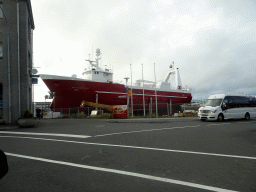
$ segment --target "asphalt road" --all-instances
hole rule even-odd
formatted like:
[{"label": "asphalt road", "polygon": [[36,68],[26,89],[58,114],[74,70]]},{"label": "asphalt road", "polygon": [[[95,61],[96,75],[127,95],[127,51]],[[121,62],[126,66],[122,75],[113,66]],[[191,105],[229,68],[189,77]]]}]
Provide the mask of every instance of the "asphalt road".
[{"label": "asphalt road", "polygon": [[236,120],[220,122],[202,122],[196,118],[178,118],[167,122],[147,123],[110,123],[103,120],[76,120],[68,119],[42,120],[36,128],[16,129],[5,131],[0,131],[0,147],[7,155],[9,166],[9,172],[0,182],[0,191],[134,191],[238,191],[256,191],[256,118],[249,121],[241,120]]}]

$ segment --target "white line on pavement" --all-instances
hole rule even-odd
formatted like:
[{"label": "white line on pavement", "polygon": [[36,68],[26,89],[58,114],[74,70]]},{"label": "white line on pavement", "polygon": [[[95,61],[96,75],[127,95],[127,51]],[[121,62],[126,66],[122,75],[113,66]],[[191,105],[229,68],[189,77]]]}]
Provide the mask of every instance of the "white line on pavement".
[{"label": "white line on pavement", "polygon": [[127,132],[113,133],[100,135],[96,135],[93,137],[111,136],[109,135],[124,134],[139,133],[149,131],[160,131],[168,129],[179,129],[193,127],[198,127],[201,125],[195,125],[197,126],[192,126],[176,127],[168,128],[152,129],[147,130],[133,131]]},{"label": "white line on pavement", "polygon": [[87,169],[100,171],[118,174],[147,179],[163,182],[179,185],[208,190],[213,191],[233,192],[232,190],[228,190],[226,189],[209,186],[204,185],[200,184],[193,183],[182,181],[171,179],[143,174],[125,171],[113,169],[97,167],[93,166],[77,164],[73,163],[48,159],[30,156],[23,155],[10,153],[6,152],[5,154],[10,156],[22,158],[39,161],[50,163],[58,164]]},{"label": "white line on pavement", "polygon": [[239,123],[244,123],[242,124],[247,123],[252,123],[250,122],[236,122]]},{"label": "white line on pavement", "polygon": [[27,139],[40,140],[50,141],[61,142],[73,143],[80,144],[91,145],[104,146],[115,147],[126,148],[137,149],[150,150],[157,151],[174,152],[178,153],[195,154],[199,155],[216,156],[221,157],[236,158],[245,159],[256,160],[256,157],[241,156],[233,155],[220,154],[212,153],[198,152],[190,151],[174,150],[170,149],[152,148],[146,147],[132,146],[122,145],[108,144],[98,143],[82,142],[78,141],[62,140],[52,139],[40,138],[28,137],[10,136],[0,136],[0,137],[11,138]]},{"label": "white line on pavement", "polygon": [[92,136],[82,135],[66,134],[50,133],[42,133],[26,132],[20,132],[4,131],[0,131],[0,133],[11,134],[15,134],[30,135],[37,135],[52,136],[68,137],[81,138],[88,138]]},{"label": "white line on pavement", "polygon": [[223,123],[219,124],[210,124],[206,126],[213,126],[226,125],[231,124],[229,123]]}]

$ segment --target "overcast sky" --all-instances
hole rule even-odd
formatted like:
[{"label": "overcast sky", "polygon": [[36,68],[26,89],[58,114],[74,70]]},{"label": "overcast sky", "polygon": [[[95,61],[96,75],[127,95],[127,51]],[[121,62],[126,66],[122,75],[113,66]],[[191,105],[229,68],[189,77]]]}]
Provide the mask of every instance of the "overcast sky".
[{"label": "overcast sky", "polygon": [[[92,52],[92,47],[95,56],[95,48],[101,48],[103,64],[110,65],[114,70],[114,80],[121,81],[125,77],[130,77],[130,62],[132,66],[133,80],[141,79],[141,64],[144,64],[144,79],[154,81],[154,62],[156,66],[156,77],[159,82],[166,74],[169,66],[174,60],[175,68],[179,67],[182,84],[189,86],[192,90],[193,99],[206,99],[210,94],[225,93],[234,93],[256,94],[256,83],[255,79],[256,71],[256,1],[250,0],[147,0],[89,0],[31,0],[33,15],[35,24],[34,37],[34,66],[38,68],[39,74],[48,74],[70,76],[74,74],[80,76],[86,66],[86,60]],[[35,101],[43,101],[48,90],[40,78],[39,84],[35,86]]]}]

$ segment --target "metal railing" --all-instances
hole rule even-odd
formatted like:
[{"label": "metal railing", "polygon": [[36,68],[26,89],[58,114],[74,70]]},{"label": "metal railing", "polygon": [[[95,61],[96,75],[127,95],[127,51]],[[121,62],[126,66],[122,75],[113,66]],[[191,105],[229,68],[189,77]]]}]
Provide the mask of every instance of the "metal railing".
[{"label": "metal railing", "polygon": [[[103,110],[103,113],[107,113],[109,114],[113,113],[109,111],[100,107],[96,108],[97,107],[79,107],[75,108],[55,108],[54,112],[60,112],[60,116],[64,116],[76,118],[85,117],[89,117],[91,114],[92,110]],[[157,107],[158,116],[165,116],[170,117],[174,115],[174,113],[182,113],[185,109],[185,105],[180,103],[176,104],[164,103],[157,103]],[[153,104],[145,104],[145,113],[146,117],[157,117],[156,114],[156,103],[151,103]],[[133,104],[133,115],[136,116],[144,116],[144,111],[143,104]],[[131,113],[131,105],[129,105],[130,111],[130,115]]]}]

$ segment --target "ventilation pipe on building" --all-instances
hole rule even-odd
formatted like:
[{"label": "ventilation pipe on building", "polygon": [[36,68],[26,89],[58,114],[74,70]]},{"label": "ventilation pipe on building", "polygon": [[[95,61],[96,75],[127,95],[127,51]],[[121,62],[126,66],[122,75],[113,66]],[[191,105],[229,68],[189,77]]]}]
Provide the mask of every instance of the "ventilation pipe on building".
[{"label": "ventilation pipe on building", "polygon": [[17,4],[17,33],[18,43],[17,50],[18,58],[17,56],[18,60],[18,106],[19,104],[18,109],[18,115],[21,116],[21,96],[20,92],[21,88],[20,77],[20,43],[19,28],[19,4],[18,0],[16,0]]}]

